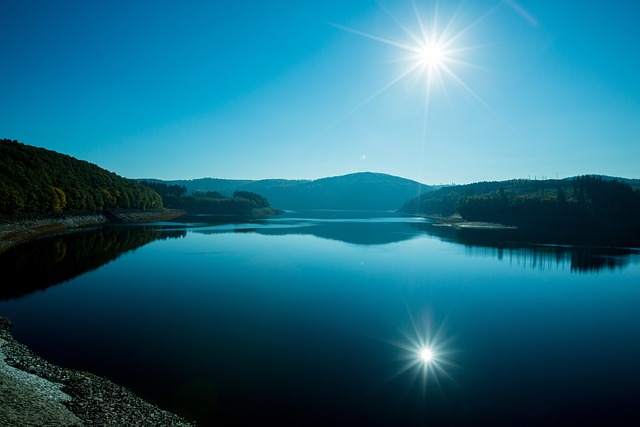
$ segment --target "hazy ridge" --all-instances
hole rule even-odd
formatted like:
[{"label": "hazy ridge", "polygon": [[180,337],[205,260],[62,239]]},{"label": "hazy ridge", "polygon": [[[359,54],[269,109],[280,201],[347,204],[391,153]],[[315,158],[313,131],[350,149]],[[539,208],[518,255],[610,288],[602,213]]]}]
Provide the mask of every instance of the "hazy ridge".
[{"label": "hazy ridge", "polygon": [[396,210],[407,200],[429,190],[433,187],[411,180],[381,173],[361,172],[346,175],[309,180],[266,179],[262,180],[231,180],[211,178],[205,178],[190,180],[176,180],[166,181],[146,179],[143,181],[157,181],[172,185],[178,185],[186,187],[188,193],[214,191],[229,195],[236,191],[251,191],[267,198],[272,206],[282,209],[326,209],[349,210]]},{"label": "hazy ridge", "polygon": [[[272,207],[280,209],[371,210],[400,211],[404,213],[449,214],[456,212],[462,199],[476,203],[507,199],[530,202],[535,199],[544,202],[557,201],[559,196],[564,197],[568,203],[579,202],[576,184],[577,177],[543,180],[517,179],[502,181],[481,182],[452,186],[431,186],[416,181],[382,173],[361,172],[312,180],[271,179],[255,180],[238,180],[211,178],[184,180],[130,179],[124,178],[88,162],[48,150],[5,139],[1,141],[0,150],[3,155],[0,161],[0,213],[8,214],[26,212],[60,212],[73,209],[98,211],[113,208],[132,208],[145,209],[162,207],[162,200],[156,192],[139,182],[148,181],[185,187],[188,194],[196,192],[218,192],[230,197],[234,192],[243,191],[255,193],[266,198]],[[634,205],[640,191],[640,179],[585,174],[606,183],[611,182],[627,185],[632,189],[624,194]],[[609,205],[624,200],[605,190],[605,196],[598,195],[600,205]],[[587,195],[587,203],[594,197]],[[609,190],[620,187],[609,185]]]}]

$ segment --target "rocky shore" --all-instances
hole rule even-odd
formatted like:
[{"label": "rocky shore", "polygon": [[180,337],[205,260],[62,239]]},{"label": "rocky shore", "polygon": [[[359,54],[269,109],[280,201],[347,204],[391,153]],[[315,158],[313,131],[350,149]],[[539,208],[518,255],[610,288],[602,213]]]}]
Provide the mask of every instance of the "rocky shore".
[{"label": "rocky shore", "polygon": [[[186,427],[195,425],[176,415],[150,404],[123,387],[90,373],[75,371],[54,365],[38,356],[14,338],[10,331],[13,322],[0,316],[0,427],[17,427],[98,426],[102,427],[117,426],[161,427],[166,426]],[[166,210],[154,211],[129,211],[93,213],[78,212],[61,216],[42,215],[6,216],[0,217],[0,253],[26,240],[72,228],[92,226],[114,222],[142,222],[168,220],[181,215],[181,211]]]},{"label": "rocky shore", "polygon": [[20,427],[25,426],[96,426],[105,427],[142,426],[157,427],[166,426],[187,427],[196,425],[176,415],[161,409],[143,400],[128,390],[105,379],[86,372],[75,371],[54,365],[34,354],[24,345],[16,341],[10,332],[12,324],[9,319],[0,316],[0,426]]},{"label": "rocky shore", "polygon": [[98,213],[92,212],[73,212],[60,215],[35,214],[8,216],[0,216],[0,254],[15,245],[29,239],[47,234],[74,228],[93,226],[114,222],[143,222],[169,220],[182,215],[183,211],[165,209],[153,211],[138,211],[134,210],[110,211]]}]

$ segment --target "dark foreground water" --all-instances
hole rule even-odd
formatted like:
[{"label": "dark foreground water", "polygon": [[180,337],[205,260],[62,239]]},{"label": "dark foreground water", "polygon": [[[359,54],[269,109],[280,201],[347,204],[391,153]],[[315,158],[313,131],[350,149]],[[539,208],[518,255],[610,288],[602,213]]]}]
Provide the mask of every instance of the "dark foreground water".
[{"label": "dark foreground water", "polygon": [[[14,320],[14,336],[50,361],[70,368],[87,370],[126,386],[156,404],[197,421],[198,425],[397,426],[532,425],[640,425],[640,254],[629,248],[578,247],[511,242],[508,235],[488,231],[459,233],[421,219],[400,218],[388,213],[340,212],[291,212],[269,220],[244,224],[210,224],[208,217],[185,218],[189,222],[110,227],[60,235],[24,244],[0,255],[2,282],[0,314]],[[433,358],[425,362],[419,353],[429,347]]]}]

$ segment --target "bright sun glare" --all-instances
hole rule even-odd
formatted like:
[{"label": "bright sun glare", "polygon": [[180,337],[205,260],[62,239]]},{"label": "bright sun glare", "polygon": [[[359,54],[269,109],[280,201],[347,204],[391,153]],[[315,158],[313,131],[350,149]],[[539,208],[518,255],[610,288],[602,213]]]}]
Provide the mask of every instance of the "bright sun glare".
[{"label": "bright sun glare", "polygon": [[400,363],[397,368],[382,384],[389,382],[403,375],[407,374],[412,384],[417,383],[424,394],[428,388],[435,387],[435,390],[441,389],[441,385],[443,381],[455,382],[448,370],[456,366],[453,362],[454,351],[451,346],[454,337],[446,336],[443,325],[435,326],[429,316],[421,315],[419,322],[408,309],[407,313],[410,324],[402,327],[402,337],[388,343],[400,350],[399,357]]},{"label": "bright sun glare", "polygon": [[445,58],[442,47],[435,45],[431,45],[423,47],[420,53],[420,60],[422,65],[426,67],[439,67],[443,65]]},{"label": "bright sun glare", "polygon": [[412,1],[412,17],[409,21],[399,19],[387,11],[388,15],[402,30],[404,37],[394,39],[340,25],[333,24],[338,28],[399,49],[400,56],[395,59],[407,65],[399,69],[399,73],[344,117],[350,115],[399,82],[408,79],[413,82],[414,89],[419,88],[424,94],[424,131],[426,132],[427,119],[429,107],[434,88],[438,87],[445,88],[445,83],[461,89],[487,107],[480,97],[469,87],[460,74],[460,67],[474,67],[474,65],[464,61],[464,53],[475,48],[464,44],[472,28],[482,20],[488,13],[480,17],[468,25],[461,27],[455,13],[448,22],[440,17],[439,1],[432,3],[435,7],[430,11],[425,5],[419,6],[416,1]]},{"label": "bright sun glare", "polygon": [[433,352],[430,348],[426,347],[420,350],[420,359],[425,363],[429,363],[433,360],[434,356]]}]

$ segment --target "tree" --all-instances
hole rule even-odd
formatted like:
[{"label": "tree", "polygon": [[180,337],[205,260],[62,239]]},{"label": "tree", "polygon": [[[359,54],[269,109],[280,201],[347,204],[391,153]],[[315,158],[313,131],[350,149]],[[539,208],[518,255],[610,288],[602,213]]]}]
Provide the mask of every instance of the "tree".
[{"label": "tree", "polygon": [[268,200],[259,194],[247,191],[235,191],[232,198],[240,199],[244,199],[249,201],[253,208],[265,208],[270,207]]},{"label": "tree", "polygon": [[62,190],[56,187],[51,187],[52,195],[52,210],[57,213],[60,213],[65,208],[67,204],[67,200],[66,195]]}]

